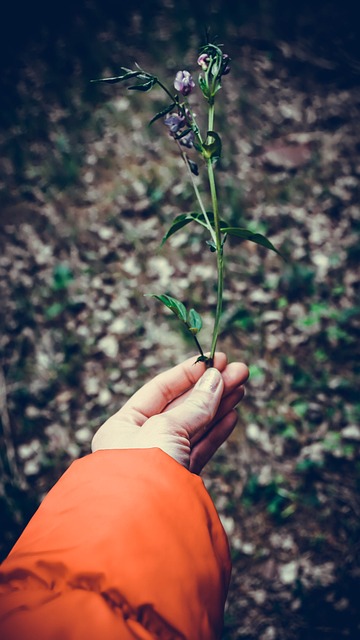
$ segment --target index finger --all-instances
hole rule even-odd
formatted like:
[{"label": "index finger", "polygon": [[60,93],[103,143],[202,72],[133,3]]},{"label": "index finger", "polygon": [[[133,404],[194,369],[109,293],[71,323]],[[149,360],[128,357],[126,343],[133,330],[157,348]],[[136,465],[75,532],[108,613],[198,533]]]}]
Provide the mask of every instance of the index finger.
[{"label": "index finger", "polygon": [[[161,413],[169,403],[189,389],[191,389],[205,371],[205,364],[202,362],[196,363],[196,356],[192,356],[180,364],[158,375],[138,390],[115,415],[122,418],[131,418],[132,423],[140,426],[152,416]],[[223,371],[227,364],[227,358],[225,354],[221,352],[216,352],[214,360],[214,365],[219,371]]]}]

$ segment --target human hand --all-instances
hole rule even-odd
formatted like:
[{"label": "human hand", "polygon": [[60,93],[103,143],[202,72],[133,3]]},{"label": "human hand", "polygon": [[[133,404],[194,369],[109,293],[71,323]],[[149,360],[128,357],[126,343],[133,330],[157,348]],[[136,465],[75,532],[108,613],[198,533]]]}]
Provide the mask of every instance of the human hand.
[{"label": "human hand", "polygon": [[206,370],[203,363],[194,363],[194,357],[160,374],[136,392],[119,411],[106,421],[95,434],[92,441],[92,452],[103,449],[160,448],[189,470],[198,474],[220,446],[227,438],[235,427],[237,420],[237,414],[234,408],[244,396],[244,384],[248,377],[248,370],[245,364],[239,363],[228,364],[225,353],[216,353],[214,363],[216,367]]}]

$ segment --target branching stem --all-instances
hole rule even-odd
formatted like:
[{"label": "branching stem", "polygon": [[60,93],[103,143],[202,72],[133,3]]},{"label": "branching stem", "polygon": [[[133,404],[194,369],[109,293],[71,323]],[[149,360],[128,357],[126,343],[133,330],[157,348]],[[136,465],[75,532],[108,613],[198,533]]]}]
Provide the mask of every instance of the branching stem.
[{"label": "branching stem", "polygon": [[199,190],[196,183],[188,161],[186,154],[181,147],[180,143],[177,141],[181,155],[183,159],[188,170],[189,175],[201,212],[203,215],[208,229],[211,235],[213,243],[216,245],[216,238],[214,230],[211,224],[200,194]]}]

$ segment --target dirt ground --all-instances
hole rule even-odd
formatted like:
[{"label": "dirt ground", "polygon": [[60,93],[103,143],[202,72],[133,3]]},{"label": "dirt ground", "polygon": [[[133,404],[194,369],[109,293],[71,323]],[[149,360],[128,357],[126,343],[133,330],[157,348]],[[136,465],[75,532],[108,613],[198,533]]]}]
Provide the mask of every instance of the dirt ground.
[{"label": "dirt ground", "polygon": [[[232,59],[231,72],[224,80],[216,123],[223,140],[223,154],[217,172],[223,218],[264,234],[283,252],[286,261],[254,244],[227,242],[225,303],[220,346],[232,360],[244,360],[250,367],[251,374],[236,430],[202,474],[228,535],[233,559],[233,576],[227,604],[223,640],[335,640],[360,637],[359,488],[359,328],[360,62],[350,38],[338,27],[339,38],[314,39],[309,25],[286,39],[271,19],[233,21],[213,11],[222,40]],[[203,341],[209,343],[215,298],[215,266],[200,229],[186,227],[160,248],[161,239],[177,214],[194,210],[193,196],[181,159],[162,122],[146,125],[161,105],[160,94],[133,95],[117,85],[104,87],[90,84],[90,78],[117,74],[121,65],[132,66],[135,60],[170,83],[178,67],[195,72],[199,39],[196,21],[188,6],[180,22],[173,2],[152,13],[148,34],[143,36],[149,18],[143,10],[127,15],[125,27],[92,3],[58,31],[47,23],[15,51],[9,47],[2,77],[4,107],[0,122],[0,399],[2,480],[0,493],[1,555],[5,555],[44,495],[72,460],[87,453],[93,431],[148,378],[194,353],[192,342],[146,293],[168,293],[196,307],[204,315]],[[191,98],[201,120],[201,104],[196,95]]]}]

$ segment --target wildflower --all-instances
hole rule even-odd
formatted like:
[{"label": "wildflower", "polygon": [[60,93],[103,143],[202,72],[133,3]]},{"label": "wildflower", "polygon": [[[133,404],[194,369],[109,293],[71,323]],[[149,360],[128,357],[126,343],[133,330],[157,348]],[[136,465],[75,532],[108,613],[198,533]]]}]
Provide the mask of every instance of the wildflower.
[{"label": "wildflower", "polygon": [[197,176],[199,175],[198,165],[193,161],[189,158],[187,156],[187,161],[190,169],[193,174]]},{"label": "wildflower", "polygon": [[194,142],[195,136],[193,131],[191,130],[185,135],[179,139],[180,144],[188,148],[192,148],[194,146]]},{"label": "wildflower", "polygon": [[210,61],[210,57],[205,53],[204,53],[199,56],[197,61],[198,65],[202,68],[203,71],[205,71],[209,68],[208,67]]},{"label": "wildflower", "polygon": [[230,71],[230,67],[229,63],[231,59],[230,58],[228,54],[223,54],[222,61],[222,66],[221,75],[227,75]]},{"label": "wildflower", "polygon": [[169,116],[164,119],[164,124],[169,127],[170,133],[172,135],[174,135],[184,126],[185,122],[185,117],[176,113],[171,113]]},{"label": "wildflower", "polygon": [[190,73],[186,70],[182,70],[177,72],[175,79],[174,84],[175,89],[180,92],[184,96],[188,96],[195,87],[195,83]]}]

